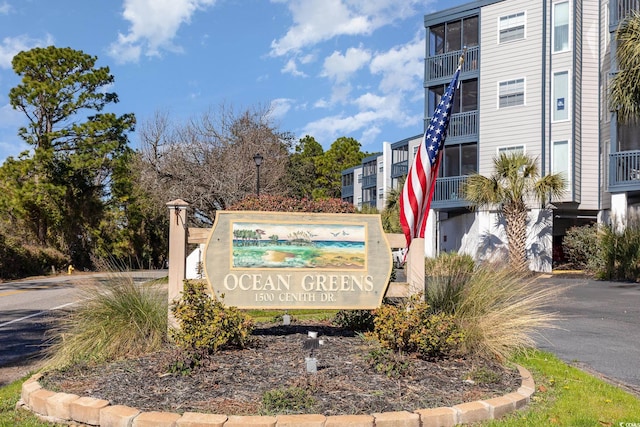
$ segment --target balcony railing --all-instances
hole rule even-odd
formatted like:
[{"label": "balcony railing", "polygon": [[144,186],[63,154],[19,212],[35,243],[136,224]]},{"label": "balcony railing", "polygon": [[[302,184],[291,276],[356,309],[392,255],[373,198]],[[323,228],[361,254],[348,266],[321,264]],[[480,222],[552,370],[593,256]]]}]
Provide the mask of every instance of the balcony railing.
[{"label": "balcony railing", "polygon": [[[455,72],[458,66],[459,57],[462,55],[463,51],[461,50],[425,58],[425,81],[430,81],[452,76]],[[479,46],[475,46],[470,48],[469,47],[464,57],[464,62],[461,71],[463,73],[477,70],[479,63]]]},{"label": "balcony railing", "polygon": [[615,26],[633,11],[637,11],[640,12],[640,0],[612,0],[609,2],[610,16],[610,25]]},{"label": "balcony railing", "polygon": [[[477,138],[478,134],[478,111],[471,111],[469,112],[453,114],[451,116],[447,133],[447,141],[449,142],[466,137],[472,137]],[[427,117],[427,123],[430,123],[431,117]]]},{"label": "balcony railing", "polygon": [[392,164],[391,177],[395,178],[409,174],[408,173],[408,162],[409,161],[405,160],[400,162]]},{"label": "balcony railing", "polygon": [[364,176],[362,178],[362,189],[366,188],[375,187],[377,184],[377,174],[372,174],[374,175],[370,175]]},{"label": "balcony railing", "polygon": [[640,150],[635,150],[631,151],[618,152],[609,154],[609,190],[629,191],[640,190]]},{"label": "balcony railing", "polygon": [[466,200],[461,197],[460,187],[467,177],[468,176],[457,176],[455,177],[445,177],[437,178],[436,185],[432,202],[432,207],[436,208],[460,206],[470,205]]},{"label": "balcony railing", "polygon": [[352,185],[345,185],[347,186],[342,186],[341,195],[342,198],[349,197],[353,196],[354,190],[354,186]]}]

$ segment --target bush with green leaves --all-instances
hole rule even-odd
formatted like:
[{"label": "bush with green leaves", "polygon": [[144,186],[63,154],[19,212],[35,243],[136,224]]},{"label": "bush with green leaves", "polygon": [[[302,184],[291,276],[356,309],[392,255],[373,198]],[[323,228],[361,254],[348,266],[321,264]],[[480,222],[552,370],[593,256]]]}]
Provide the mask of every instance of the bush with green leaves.
[{"label": "bush with green leaves", "polygon": [[60,318],[52,331],[52,344],[47,350],[49,356],[47,366],[51,368],[59,368],[81,362],[93,362],[97,363],[142,355],[160,349],[166,341],[167,329],[167,302],[166,291],[154,284],[135,284],[131,278],[115,273],[108,281],[99,285],[84,287],[82,293],[82,303],[76,305],[67,315]]},{"label": "bush with green leaves", "polygon": [[465,286],[471,278],[475,267],[475,263],[472,257],[466,254],[450,253],[443,253],[436,258],[425,258],[425,272],[426,300],[433,312],[442,312],[450,314],[454,314],[462,296]]},{"label": "bush with green leaves", "polygon": [[54,248],[30,245],[25,245],[15,238],[7,235],[0,231],[0,279],[16,279],[29,276],[50,274],[52,271],[61,271],[69,265],[69,258]]},{"label": "bush with green leaves", "polygon": [[594,273],[603,269],[603,256],[599,239],[599,231],[600,227],[596,224],[584,225],[586,226],[573,227],[567,230],[562,242],[564,255],[574,268],[583,270]]},{"label": "bush with green leaves", "polygon": [[640,279],[640,218],[632,217],[627,220],[627,224],[624,229],[620,229],[614,225],[601,226],[600,249],[602,256],[602,268],[596,273],[596,277],[606,280],[637,281]]},{"label": "bush with green leaves", "polygon": [[365,357],[365,359],[376,372],[384,374],[388,377],[393,378],[403,377],[409,373],[411,366],[411,362],[401,354],[384,347],[378,347],[371,350]]},{"label": "bush with green leaves", "polygon": [[455,355],[464,339],[464,333],[457,325],[454,315],[443,313],[433,313],[430,307],[424,300],[421,295],[415,295],[407,300],[403,305],[391,305],[385,304],[375,311],[374,328],[372,334],[378,341],[382,347],[398,352],[417,352],[422,358],[429,359]]},{"label": "bush with green leaves", "polygon": [[369,310],[341,310],[337,312],[331,322],[336,326],[356,332],[368,332],[373,330],[374,324],[374,314]]},{"label": "bush with green leaves", "polygon": [[335,213],[355,213],[356,210],[353,204],[335,198],[313,199],[268,195],[262,195],[258,197],[254,196],[248,196],[243,200],[228,207],[227,210],[237,211],[241,210],[256,211],[291,212]]},{"label": "bush with green leaves", "polygon": [[315,401],[313,397],[306,389],[298,387],[289,387],[270,390],[263,393],[262,398],[262,412],[269,414],[298,414],[312,411]]},{"label": "bush with green leaves", "polygon": [[172,329],[169,334],[178,347],[193,357],[195,361],[220,349],[228,347],[235,347],[244,348],[249,343],[254,324],[251,318],[235,307],[226,307],[222,301],[206,292],[206,285],[203,281],[185,280],[181,300],[174,302],[171,306],[172,313],[179,325],[179,329]]}]

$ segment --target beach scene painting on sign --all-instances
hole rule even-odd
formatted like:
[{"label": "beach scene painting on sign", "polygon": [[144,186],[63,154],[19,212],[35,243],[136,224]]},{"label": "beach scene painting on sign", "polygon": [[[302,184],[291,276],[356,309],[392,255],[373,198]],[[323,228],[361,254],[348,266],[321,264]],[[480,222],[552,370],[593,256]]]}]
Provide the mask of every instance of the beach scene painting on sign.
[{"label": "beach scene painting on sign", "polygon": [[280,269],[301,268],[364,270],[366,266],[366,224],[287,223],[233,222],[231,227],[232,235],[232,268],[276,268]]}]

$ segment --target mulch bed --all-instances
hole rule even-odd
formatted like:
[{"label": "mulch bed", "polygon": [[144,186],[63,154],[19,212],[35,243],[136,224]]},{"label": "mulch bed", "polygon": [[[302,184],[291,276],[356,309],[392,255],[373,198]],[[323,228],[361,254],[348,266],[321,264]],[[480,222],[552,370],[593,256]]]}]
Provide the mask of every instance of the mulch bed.
[{"label": "mulch bed", "polygon": [[[376,372],[366,356],[377,347],[360,335],[326,324],[309,324],[298,323],[291,325],[258,325],[253,334],[255,339],[251,347],[241,350],[226,350],[216,353],[201,366],[187,374],[171,373],[169,368],[176,360],[177,352],[170,348],[142,357],[96,366],[78,366],[62,371],[49,372],[40,381],[44,388],[108,400],[114,405],[125,405],[145,411],[196,412],[232,415],[252,415],[286,413],[317,413],[327,415],[358,414],[418,409],[452,405],[499,396],[517,389],[521,381],[516,369],[504,367],[494,361],[456,358],[428,362],[405,354],[394,366],[406,367],[405,375],[399,376]],[[310,352],[303,349],[309,331],[317,331],[324,344],[314,351],[317,362],[317,373],[307,373],[305,359]],[[286,390],[306,390],[308,398],[273,392]],[[270,392],[272,407],[262,404],[264,392]]]}]

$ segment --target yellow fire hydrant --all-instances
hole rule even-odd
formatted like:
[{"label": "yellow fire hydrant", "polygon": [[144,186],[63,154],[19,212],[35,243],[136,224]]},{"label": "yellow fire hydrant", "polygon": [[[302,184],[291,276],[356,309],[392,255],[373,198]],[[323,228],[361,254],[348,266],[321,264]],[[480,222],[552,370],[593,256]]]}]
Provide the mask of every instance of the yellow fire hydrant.
[{"label": "yellow fire hydrant", "polygon": [[74,269],[75,268],[71,265],[69,265],[68,270],[68,275],[71,275],[73,273]]}]

